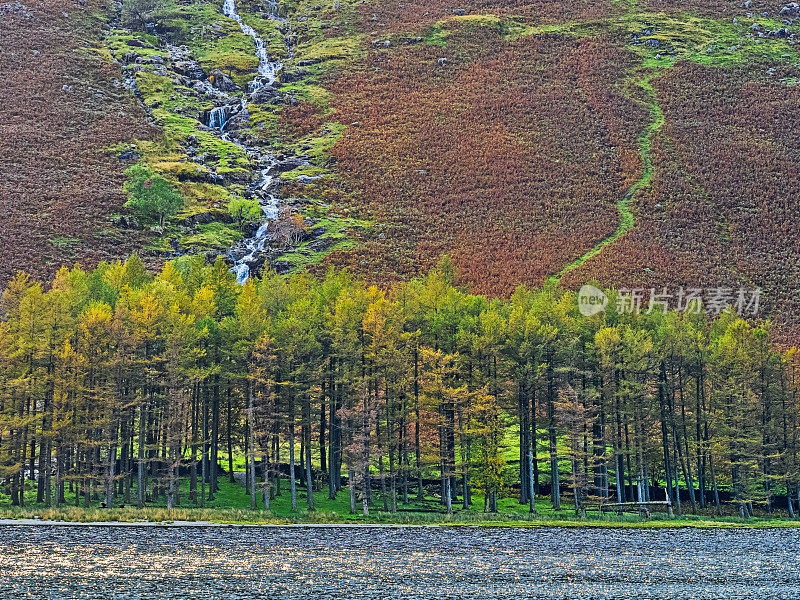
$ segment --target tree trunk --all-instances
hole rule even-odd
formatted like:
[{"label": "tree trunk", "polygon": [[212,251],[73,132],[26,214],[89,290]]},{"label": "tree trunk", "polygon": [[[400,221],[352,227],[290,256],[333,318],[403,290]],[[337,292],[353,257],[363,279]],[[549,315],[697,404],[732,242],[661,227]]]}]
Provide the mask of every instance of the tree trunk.
[{"label": "tree trunk", "polygon": [[215,373],[214,380],[214,390],[212,402],[211,421],[211,439],[210,474],[211,478],[209,500],[214,500],[214,493],[219,491],[218,479],[219,431],[219,422],[220,400],[219,394],[220,380],[219,375]]},{"label": "tree trunk", "polygon": [[701,402],[702,386],[702,363],[698,360],[697,364],[696,389],[696,413],[695,417],[696,423],[696,440],[697,444],[696,455],[696,461],[698,477],[698,481],[699,503],[701,508],[705,508],[706,504],[705,490],[706,484],[706,480],[705,470],[703,462],[704,452],[704,446],[702,441],[701,426],[703,415]]},{"label": "tree trunk", "polygon": [[560,483],[558,465],[557,442],[555,424],[554,399],[554,378],[552,362],[552,358],[548,361],[547,368],[547,383],[548,389],[547,393],[548,413],[548,430],[551,473],[551,495],[552,505],[555,510],[560,510],[561,506],[560,491]]},{"label": "tree trunk", "polygon": [[419,351],[418,346],[415,346],[414,357],[414,383],[415,405],[415,463],[417,472],[418,488],[417,501],[424,501],[424,496],[423,475],[421,461],[420,432],[419,390]]},{"label": "tree trunk", "polygon": [[248,440],[249,452],[247,458],[250,468],[250,485],[251,509],[255,510],[257,506],[256,482],[255,459],[254,432],[254,409],[253,386],[253,379],[248,376]]},{"label": "tree trunk", "polygon": [[296,480],[295,477],[295,430],[294,399],[293,397],[290,401],[289,430],[289,471],[290,479],[291,501],[291,512],[297,512]]},{"label": "tree trunk", "polygon": [[[213,500],[213,486],[211,485],[210,464],[210,450],[211,440],[209,428],[210,424],[210,390],[207,380],[203,384],[202,445],[202,506],[205,506],[206,500]],[[207,497],[205,491],[207,483],[209,486],[209,491]]]},{"label": "tree trunk", "polygon": [[229,479],[230,483],[235,483],[235,479],[233,462],[232,441],[232,393],[229,385],[228,387],[227,394],[228,398],[227,407],[227,429],[226,433],[227,441],[228,460],[229,472]]},{"label": "tree trunk", "polygon": [[308,412],[307,437],[305,448],[306,481],[307,485],[307,500],[308,508],[311,512],[315,510],[313,494],[314,488],[313,481],[313,474],[311,456],[311,410],[310,401],[308,401],[307,412]]},{"label": "tree trunk", "polygon": [[198,437],[197,422],[198,404],[197,400],[198,396],[198,385],[194,384],[192,391],[191,418],[191,453],[190,476],[190,483],[189,498],[194,507],[198,506],[197,497],[197,465]]},{"label": "tree trunk", "polygon": [[529,411],[529,404],[525,387],[525,380],[524,375],[520,377],[518,384],[518,409],[520,425],[519,432],[519,454],[520,476],[520,496],[519,500],[520,504],[524,504],[528,503],[532,495],[531,491],[530,468]]},{"label": "tree trunk", "polygon": [[320,421],[319,436],[320,458],[320,469],[323,475],[327,473],[326,449],[325,442],[325,433],[327,425],[326,420],[325,384],[325,381],[323,377],[321,384],[323,389],[320,401]]},{"label": "tree trunk", "polygon": [[450,515],[452,514],[452,499],[450,487],[450,477],[444,477],[444,495],[447,514]]},{"label": "tree trunk", "polygon": [[355,514],[356,510],[355,480],[355,472],[351,465],[348,464],[348,482],[350,505],[350,514]]},{"label": "tree trunk", "polygon": [[146,443],[145,430],[147,415],[146,405],[143,401],[140,407],[138,447],[138,463],[137,461],[138,473],[137,489],[138,499],[138,507],[143,509],[145,502],[145,451]]}]

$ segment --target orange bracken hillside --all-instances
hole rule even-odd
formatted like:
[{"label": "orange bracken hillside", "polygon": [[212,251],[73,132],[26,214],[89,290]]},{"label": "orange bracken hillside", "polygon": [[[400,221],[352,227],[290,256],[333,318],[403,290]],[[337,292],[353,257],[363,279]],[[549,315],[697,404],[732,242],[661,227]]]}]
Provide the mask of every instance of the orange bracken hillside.
[{"label": "orange bracken hillside", "polygon": [[632,60],[628,52],[602,38],[528,37],[506,42],[496,31],[466,22],[453,24],[447,46],[419,45],[372,53],[361,70],[343,75],[333,83],[341,122],[351,126],[332,152],[355,212],[387,226],[374,228],[355,248],[333,253],[328,262],[347,265],[381,281],[429,267],[443,253],[449,253],[475,292],[506,295],[519,283],[538,284],[616,229],[618,218],[615,202],[633,180],[640,166],[635,142],[648,111],[624,96],[615,85]]},{"label": "orange bracken hillside", "polygon": [[0,131],[0,289],[20,268],[46,279],[61,265],[78,261],[89,267],[104,259],[126,255],[143,244],[140,236],[130,233],[124,236],[110,228],[109,215],[122,211],[122,171],[126,165],[107,149],[121,142],[150,135],[143,112],[130,93],[123,88],[118,70],[89,47],[101,34],[101,23],[92,16],[97,8],[94,3],[22,0],[0,3],[0,105],[2,109]]}]

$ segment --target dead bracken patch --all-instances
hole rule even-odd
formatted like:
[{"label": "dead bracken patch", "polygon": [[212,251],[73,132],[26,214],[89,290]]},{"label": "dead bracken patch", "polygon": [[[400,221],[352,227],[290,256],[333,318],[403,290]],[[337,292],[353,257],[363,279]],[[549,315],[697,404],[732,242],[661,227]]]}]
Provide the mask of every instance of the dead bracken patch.
[{"label": "dead bracken patch", "polygon": [[101,58],[91,49],[92,39],[99,39],[101,23],[92,17],[93,11],[105,9],[94,2],[82,4],[47,1],[27,4],[16,2],[0,4],[0,49],[0,105],[2,109],[0,155],[0,289],[16,271],[24,269],[41,277],[50,277],[58,267],[78,261],[90,267],[101,260],[127,255],[142,244],[139,236],[128,233],[124,236],[111,228],[108,216],[123,211],[122,172],[127,165],[107,149],[122,141],[149,136],[151,130],[131,95],[122,88],[117,67]]}]

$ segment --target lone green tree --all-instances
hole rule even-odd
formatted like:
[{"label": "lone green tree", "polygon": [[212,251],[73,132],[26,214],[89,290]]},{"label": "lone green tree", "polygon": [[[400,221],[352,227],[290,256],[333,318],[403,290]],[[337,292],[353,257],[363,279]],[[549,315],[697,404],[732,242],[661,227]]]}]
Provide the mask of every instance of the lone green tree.
[{"label": "lone green tree", "polygon": [[238,196],[231,199],[227,206],[228,211],[231,217],[236,221],[240,233],[246,224],[253,223],[257,221],[263,212],[259,204],[256,200],[243,198]]},{"label": "lone green tree", "polygon": [[133,165],[124,172],[128,179],[123,186],[130,199],[124,204],[146,218],[155,218],[158,222],[159,226],[163,226],[165,218],[174,215],[183,205],[183,197],[173,189],[170,183],[147,167],[140,165]]},{"label": "lone green tree", "polygon": [[122,4],[122,18],[125,24],[130,27],[145,30],[147,23],[153,19],[163,8],[164,3],[163,0],[124,0]]}]

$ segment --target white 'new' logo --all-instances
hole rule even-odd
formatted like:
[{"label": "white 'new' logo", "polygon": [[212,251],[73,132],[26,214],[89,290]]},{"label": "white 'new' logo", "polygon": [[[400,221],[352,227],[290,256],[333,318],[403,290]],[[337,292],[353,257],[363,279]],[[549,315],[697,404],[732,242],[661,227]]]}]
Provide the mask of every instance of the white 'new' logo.
[{"label": "white 'new' logo", "polygon": [[585,284],[580,290],[578,294],[578,304],[579,312],[585,316],[591,316],[604,311],[608,303],[608,297],[603,291],[591,285]]}]

